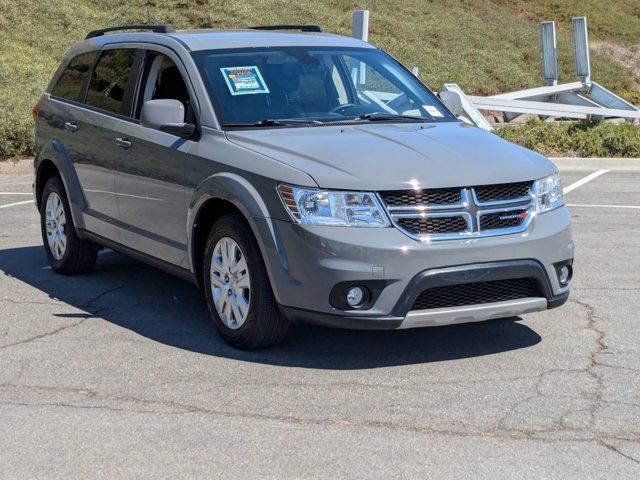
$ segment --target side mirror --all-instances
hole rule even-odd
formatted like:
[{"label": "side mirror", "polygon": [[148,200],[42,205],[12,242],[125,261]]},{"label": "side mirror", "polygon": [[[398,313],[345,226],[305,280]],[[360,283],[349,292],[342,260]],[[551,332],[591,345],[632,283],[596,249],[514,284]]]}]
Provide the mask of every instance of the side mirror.
[{"label": "side mirror", "polygon": [[148,101],[143,104],[140,117],[140,122],[141,126],[166,132],[185,137],[191,137],[195,132],[195,125],[184,122],[185,116],[185,107],[180,101],[172,99],[158,99]]},{"label": "side mirror", "polygon": [[462,104],[460,96],[458,93],[449,91],[441,91],[438,95],[443,104],[457,117],[462,115],[465,113]]}]

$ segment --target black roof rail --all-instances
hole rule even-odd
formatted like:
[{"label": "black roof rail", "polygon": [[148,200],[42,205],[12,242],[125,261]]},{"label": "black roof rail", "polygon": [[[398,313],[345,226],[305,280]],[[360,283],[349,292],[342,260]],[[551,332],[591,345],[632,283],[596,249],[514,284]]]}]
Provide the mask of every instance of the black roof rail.
[{"label": "black roof rail", "polygon": [[170,33],[175,32],[174,28],[170,25],[166,24],[134,24],[130,25],[126,25],[110,27],[102,29],[98,29],[90,31],[85,38],[88,39],[104,35],[106,33],[115,31],[130,30],[149,30],[156,33]]},{"label": "black roof rail", "polygon": [[264,26],[258,26],[250,27],[250,29],[259,30],[298,30],[304,32],[322,32],[324,31],[320,26],[316,25],[266,25]]}]

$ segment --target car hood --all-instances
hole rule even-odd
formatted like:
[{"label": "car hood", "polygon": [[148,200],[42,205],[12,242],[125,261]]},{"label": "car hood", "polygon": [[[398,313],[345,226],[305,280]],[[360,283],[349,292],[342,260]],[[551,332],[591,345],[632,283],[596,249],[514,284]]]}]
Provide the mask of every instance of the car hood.
[{"label": "car hood", "polygon": [[388,190],[412,188],[432,188],[516,182],[541,178],[556,172],[555,166],[543,156],[508,142],[493,134],[473,126],[458,122],[426,124],[372,124],[341,126],[260,129],[226,132],[230,141],[306,172],[323,188],[363,190]]}]

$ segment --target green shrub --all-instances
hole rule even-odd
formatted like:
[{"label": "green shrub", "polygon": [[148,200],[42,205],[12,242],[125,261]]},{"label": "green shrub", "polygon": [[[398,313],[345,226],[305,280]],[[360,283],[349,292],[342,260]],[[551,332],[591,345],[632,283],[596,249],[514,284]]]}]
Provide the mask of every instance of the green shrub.
[{"label": "green shrub", "polygon": [[34,148],[34,128],[31,112],[31,108],[26,108],[26,112],[6,112],[0,119],[0,160],[10,158],[17,158],[32,155]]},{"label": "green shrub", "polygon": [[611,157],[640,157],[640,126],[629,123],[592,122],[567,122],[549,123],[538,120],[532,120],[523,125],[502,127],[496,131],[498,135],[507,140],[549,156]]}]

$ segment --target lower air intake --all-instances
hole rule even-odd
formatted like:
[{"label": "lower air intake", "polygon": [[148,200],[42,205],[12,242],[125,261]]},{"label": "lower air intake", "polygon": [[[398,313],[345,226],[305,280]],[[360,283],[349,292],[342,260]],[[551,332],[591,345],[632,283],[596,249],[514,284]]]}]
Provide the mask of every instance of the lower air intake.
[{"label": "lower air intake", "polygon": [[545,297],[537,281],[532,278],[521,278],[517,279],[511,279],[482,282],[436,287],[424,290],[416,299],[411,310],[419,310],[448,307],[466,306],[471,305],[489,303],[533,297]]}]

